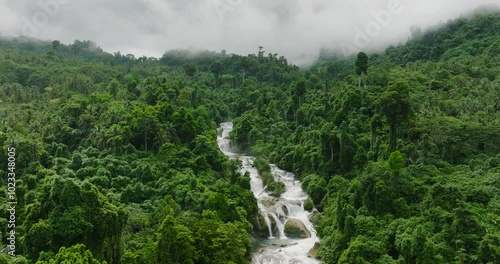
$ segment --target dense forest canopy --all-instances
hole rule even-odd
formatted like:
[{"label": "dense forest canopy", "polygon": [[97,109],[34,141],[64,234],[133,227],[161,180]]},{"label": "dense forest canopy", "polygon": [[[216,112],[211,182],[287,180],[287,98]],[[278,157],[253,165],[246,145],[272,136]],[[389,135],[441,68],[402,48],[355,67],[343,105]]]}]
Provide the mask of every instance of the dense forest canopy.
[{"label": "dense forest canopy", "polygon": [[[327,263],[500,263],[500,18],[497,10],[450,21],[446,25],[416,34],[405,44],[390,47],[384,52],[343,58],[323,56],[309,69],[300,69],[276,53],[268,53],[261,47],[253,54],[246,56],[222,52],[173,50],[166,53],[160,59],[105,52],[91,41],[77,41],[69,45],[54,41],[38,41],[22,38],[0,38],[0,161],[8,161],[8,147],[16,148],[17,242],[15,259],[1,253],[0,263],[217,263],[250,263],[252,250],[251,237],[256,235],[255,218],[258,208],[247,176],[238,173],[239,163],[224,156],[216,144],[216,128],[221,121],[234,121],[232,137],[240,151],[252,154],[297,174],[311,199],[308,209],[320,212],[313,218],[322,242],[316,257]],[[0,212],[1,248],[6,249],[9,234],[7,197],[2,194]],[[7,186],[4,180],[0,186],[7,194]]]}]

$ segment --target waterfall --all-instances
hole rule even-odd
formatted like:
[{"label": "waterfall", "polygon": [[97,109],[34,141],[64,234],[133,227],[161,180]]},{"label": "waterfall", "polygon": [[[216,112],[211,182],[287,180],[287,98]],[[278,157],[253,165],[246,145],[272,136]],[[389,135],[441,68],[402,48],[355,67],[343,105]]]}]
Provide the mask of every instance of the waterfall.
[{"label": "waterfall", "polygon": [[286,236],[284,230],[284,223],[281,222],[281,221],[276,214],[272,213],[271,212],[271,217],[275,220],[278,231],[279,237],[281,239],[286,239]]},{"label": "waterfall", "polygon": [[262,212],[260,212],[263,217],[264,218],[267,225],[269,234],[269,238],[274,238],[273,235],[272,229],[272,225],[268,214],[264,212],[260,211]]},{"label": "waterfall", "polygon": [[[241,173],[248,173],[250,176],[250,182],[251,190],[256,198],[258,203],[259,212],[266,224],[269,233],[269,237],[260,241],[263,246],[258,252],[254,253],[252,261],[253,264],[316,264],[320,261],[308,257],[308,252],[319,240],[312,224],[309,220],[310,213],[304,210],[303,202],[309,198],[302,189],[300,181],[298,181],[293,173],[282,170],[275,165],[271,163],[271,172],[277,182],[283,183],[285,187],[285,192],[278,197],[274,197],[267,194],[266,189],[258,174],[257,170],[253,165],[254,157],[242,155],[237,153],[232,149],[233,145],[229,137],[229,135],[233,128],[233,124],[230,122],[220,124],[217,141],[220,149],[227,156],[234,159],[239,159],[242,164]],[[305,238],[291,238],[286,236],[285,227],[289,221],[296,223],[301,223],[306,230],[309,236]],[[277,230],[274,232],[272,219]]]}]

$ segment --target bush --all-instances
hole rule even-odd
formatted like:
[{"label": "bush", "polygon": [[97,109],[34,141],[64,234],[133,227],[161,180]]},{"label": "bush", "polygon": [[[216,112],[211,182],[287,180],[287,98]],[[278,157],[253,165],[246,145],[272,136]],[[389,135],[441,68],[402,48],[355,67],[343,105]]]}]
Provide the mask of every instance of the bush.
[{"label": "bush", "polygon": [[266,171],[267,172],[259,173],[259,174],[263,182],[264,186],[268,185],[274,182],[274,178],[272,174],[271,173]]},{"label": "bush", "polygon": [[310,212],[314,209],[314,205],[312,200],[311,199],[307,199],[304,203],[304,209]]},{"label": "bush", "polygon": [[254,162],[254,165],[257,169],[260,175],[261,174],[265,172],[270,172],[271,170],[270,164],[265,159],[258,157],[260,158],[256,158]]},{"label": "bush", "polygon": [[283,193],[285,192],[285,185],[281,182],[273,182],[269,184],[267,188],[267,192],[272,196],[278,197]]}]

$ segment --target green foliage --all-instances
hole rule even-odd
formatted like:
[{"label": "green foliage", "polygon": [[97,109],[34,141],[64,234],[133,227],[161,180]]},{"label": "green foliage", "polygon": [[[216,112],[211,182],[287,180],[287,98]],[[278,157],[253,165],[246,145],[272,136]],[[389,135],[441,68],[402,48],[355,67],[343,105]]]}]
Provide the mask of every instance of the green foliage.
[{"label": "green foliage", "polygon": [[[222,78],[223,74],[234,75],[243,56],[221,58],[218,54],[200,54],[206,58],[168,53],[159,61],[151,58],[105,53],[90,41],[76,41],[71,45],[54,42],[23,41],[0,39],[1,101],[8,103],[5,119],[0,125],[0,140],[4,146],[12,145],[16,148],[18,173],[23,176],[18,182],[19,230],[25,230],[19,241],[19,253],[28,257],[33,262],[40,258],[49,263],[60,249],[83,243],[97,260],[112,263],[188,263],[190,259],[195,262],[201,258],[197,252],[208,252],[221,255],[205,263],[223,263],[231,251],[236,251],[231,241],[221,241],[217,247],[209,249],[215,239],[235,234],[237,252],[230,253],[234,263],[248,263],[251,250],[248,235],[251,230],[249,222],[258,210],[256,200],[250,190],[249,178],[238,173],[238,164],[229,161],[219,150],[216,143],[215,122],[220,122],[231,115],[222,92],[208,89],[207,75],[214,73],[232,85],[242,85],[240,77]],[[205,209],[215,210],[220,227],[230,222],[238,226],[228,231],[223,228],[205,245],[195,239],[202,230],[195,227]],[[164,220],[168,216],[183,220],[170,227]],[[248,69],[244,78],[254,78],[259,69]]]},{"label": "green foliage", "polygon": [[158,263],[166,263],[170,264],[181,263],[194,263],[192,259],[194,252],[192,233],[188,228],[180,224],[176,224],[175,219],[169,215],[163,221],[159,229],[158,238]]},{"label": "green foliage", "polygon": [[[317,227],[322,243],[318,254],[324,263],[453,263],[462,261],[466,263],[496,263],[495,239],[490,235],[498,233],[496,212],[499,186],[492,177],[498,177],[497,160],[500,142],[498,96],[499,57],[497,51],[500,38],[496,28],[499,24],[498,11],[490,11],[451,21],[441,27],[426,32],[413,28],[413,36],[406,44],[389,48],[382,54],[360,54],[356,57],[343,59],[323,54],[318,62],[307,70],[288,87],[283,89],[267,85],[256,88],[250,85],[244,89],[233,89],[240,95],[233,107],[238,116],[234,119],[233,139],[245,151],[268,159],[280,167],[295,172],[302,181],[302,186],[323,216]],[[361,80],[365,81],[363,89],[356,89],[356,80],[361,87]],[[286,92],[286,98],[276,97],[282,90]]]},{"label": "green foliage", "polygon": [[397,151],[391,153],[388,161],[390,169],[393,174],[398,175],[402,172],[401,171],[405,166],[406,160],[404,154],[397,150]]},{"label": "green foliage", "polygon": [[326,186],[327,188],[327,183],[325,179],[313,174],[308,176],[304,178],[302,188],[308,193],[309,193],[311,198],[315,205],[319,205],[321,202],[327,191]]},{"label": "green foliage", "polygon": [[410,104],[409,99],[409,84],[406,82],[399,82],[395,83],[389,83],[388,89],[381,95],[378,103],[380,106],[380,110],[381,114],[385,116],[389,127],[390,149],[391,152],[396,150],[397,146],[397,136],[398,130],[402,122],[408,122],[410,118],[412,113]]},{"label": "green foliage", "polygon": [[260,157],[259,157],[255,159],[254,164],[264,185],[268,187],[267,190],[273,192],[275,192],[277,195],[284,190],[284,186],[281,186],[279,183],[275,182],[274,176],[272,174],[270,165],[268,161]]},{"label": "green foliage", "polygon": [[278,197],[283,193],[285,192],[285,185],[281,182],[273,182],[269,184],[268,183],[266,191],[272,196],[274,196]]},{"label": "green foliage", "polygon": [[216,212],[204,211],[202,219],[193,225],[195,231],[194,238],[196,251],[195,255],[196,263],[249,263],[251,248],[250,239],[249,241],[248,235],[241,225],[234,223],[222,223],[218,218]]},{"label": "green foliage", "polygon": [[192,63],[188,63],[190,64],[184,64],[183,67],[184,71],[188,76],[193,77],[195,74],[197,70],[197,68],[196,64]]},{"label": "green foliage", "polygon": [[0,263],[3,264],[26,264],[30,263],[25,257],[21,256],[12,257],[12,256],[5,254],[0,254]]},{"label": "green foliage", "polygon": [[2,117],[0,124],[1,160],[7,160],[6,145],[16,147],[18,212],[19,256],[16,262],[69,263],[249,263],[252,250],[249,237],[252,222],[258,210],[248,175],[241,175],[239,161],[227,159],[219,150],[216,141],[216,124],[233,119],[234,129],[230,136],[239,152],[259,156],[254,163],[269,192],[278,195],[285,187],[274,181],[269,162],[296,174],[310,198],[303,205],[308,210],[317,209],[317,230],[322,242],[317,255],[326,263],[499,263],[500,181],[499,65],[500,57],[499,14],[494,9],[478,14],[449,21],[446,25],[424,32],[413,27],[410,41],[379,54],[360,53],[358,57],[342,58],[323,53],[317,63],[302,71],[277,54],[264,55],[263,51],[246,56],[206,51],[195,53],[180,50],[168,51],[161,59],[104,53],[94,42],[77,40],[68,45],[55,41],[38,41],[22,38],[0,39],[0,94]]},{"label": "green foliage", "polygon": [[42,260],[35,262],[38,264],[62,264],[66,263],[85,264],[106,264],[106,261],[101,262],[95,258],[93,256],[90,250],[86,249],[85,245],[81,244],[78,244],[68,248],[62,247],[56,255],[50,258]]},{"label": "green foliage", "polygon": [[368,65],[368,56],[363,52],[361,52],[357,54],[357,58],[355,64],[355,70],[357,75],[362,75],[363,73],[365,74],[367,73]]},{"label": "green foliage", "polygon": [[254,165],[257,169],[259,173],[270,172],[271,170],[270,164],[264,159],[260,157],[259,157],[255,159],[254,164]]},{"label": "green foliage", "polygon": [[308,211],[312,211],[314,209],[314,205],[312,200],[308,199],[304,202],[304,209]]}]

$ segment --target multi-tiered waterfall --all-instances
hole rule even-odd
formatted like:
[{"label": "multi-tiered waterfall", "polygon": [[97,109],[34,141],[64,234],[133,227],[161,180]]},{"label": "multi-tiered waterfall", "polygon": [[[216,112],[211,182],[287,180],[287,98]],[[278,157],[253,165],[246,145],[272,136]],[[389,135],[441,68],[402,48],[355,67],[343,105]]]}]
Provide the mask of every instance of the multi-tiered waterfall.
[{"label": "multi-tiered waterfall", "polygon": [[[260,213],[266,224],[269,233],[269,237],[261,241],[262,248],[254,254],[252,263],[261,264],[315,264],[320,262],[307,256],[309,252],[319,240],[312,224],[309,219],[310,213],[305,210],[303,204],[308,197],[301,188],[301,183],[296,179],[294,174],[280,169],[271,164],[271,172],[274,177],[276,182],[282,182],[285,187],[285,192],[278,197],[274,197],[267,194],[263,183],[258,174],[257,170],[253,165],[254,157],[241,155],[233,152],[233,146],[228,134],[232,131],[232,123],[222,123],[218,132],[218,143],[220,148],[225,155],[231,158],[237,158],[241,160],[242,164],[242,173],[248,172],[251,178],[251,190],[257,199]],[[285,226],[289,220],[298,224],[306,234],[305,238],[287,238],[285,234]]]}]

